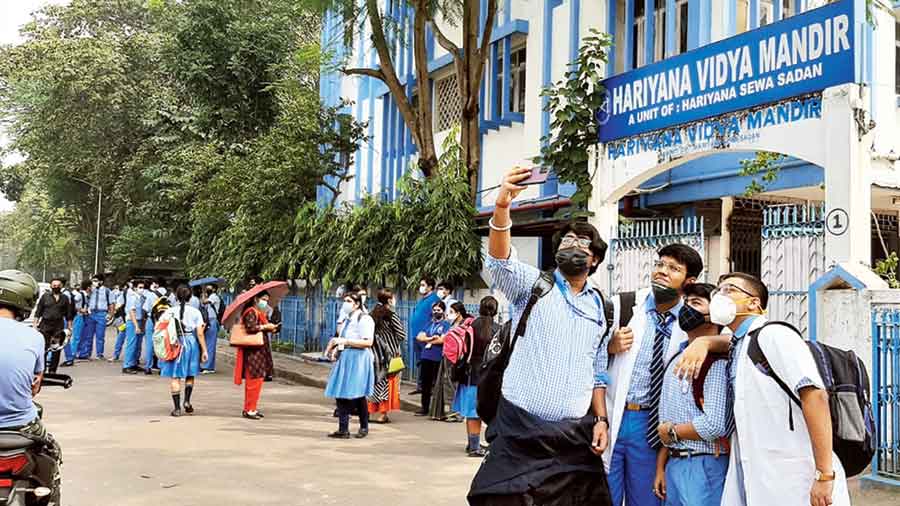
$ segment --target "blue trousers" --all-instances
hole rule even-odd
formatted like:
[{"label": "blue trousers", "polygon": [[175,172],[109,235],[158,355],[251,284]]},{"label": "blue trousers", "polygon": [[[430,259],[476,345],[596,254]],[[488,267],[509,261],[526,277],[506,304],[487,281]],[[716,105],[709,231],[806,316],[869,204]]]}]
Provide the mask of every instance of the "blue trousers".
[{"label": "blue trousers", "polygon": [[121,353],[126,341],[127,333],[127,325],[126,329],[118,332],[115,343],[114,352],[114,358],[118,360],[121,356]]},{"label": "blue trousers", "polygon": [[145,320],[145,330],[143,338],[143,348],[144,366],[146,370],[150,370],[153,366],[155,359],[153,344],[153,334],[154,326],[151,318],[147,317]]},{"label": "blue trousers", "polygon": [[71,361],[75,359],[77,354],[79,344],[84,325],[84,318],[81,314],[75,316],[74,320],[73,320],[72,335],[69,342],[65,348],[65,353],[66,361]]},{"label": "blue trousers", "polygon": [[215,369],[216,348],[219,325],[218,321],[214,319],[209,319],[209,326],[205,329],[204,334],[208,356],[207,362],[201,364],[201,370],[207,370],[214,371]]},{"label": "blue trousers", "polygon": [[649,411],[631,411],[625,410],[611,459],[608,480],[613,506],[621,506],[624,498],[626,506],[660,506],[661,502],[652,491],[655,476],[657,451],[649,446],[646,437],[649,415]]},{"label": "blue trousers", "polygon": [[126,321],[126,328],[125,332],[126,336],[125,345],[125,353],[123,361],[123,368],[132,368],[138,366],[140,355],[140,344],[141,336],[137,332],[138,328],[134,324],[130,318]]},{"label": "blue trousers", "polygon": [[729,458],[726,453],[718,457],[707,455],[683,458],[669,458],[666,468],[666,506],[720,506],[726,476],[729,465]]},{"label": "blue trousers", "polygon": [[78,358],[86,359],[91,356],[95,343],[96,344],[97,357],[103,357],[107,311],[95,311],[86,317],[81,343],[80,342]]}]

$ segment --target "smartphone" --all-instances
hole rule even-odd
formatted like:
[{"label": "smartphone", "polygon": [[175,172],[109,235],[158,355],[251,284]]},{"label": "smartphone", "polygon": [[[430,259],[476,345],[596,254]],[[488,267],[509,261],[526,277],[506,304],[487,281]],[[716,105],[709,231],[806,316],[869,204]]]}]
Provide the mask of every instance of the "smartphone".
[{"label": "smartphone", "polygon": [[532,185],[541,184],[546,182],[549,176],[550,170],[546,167],[535,166],[532,169],[530,176],[526,179],[516,184],[521,186],[525,186]]}]

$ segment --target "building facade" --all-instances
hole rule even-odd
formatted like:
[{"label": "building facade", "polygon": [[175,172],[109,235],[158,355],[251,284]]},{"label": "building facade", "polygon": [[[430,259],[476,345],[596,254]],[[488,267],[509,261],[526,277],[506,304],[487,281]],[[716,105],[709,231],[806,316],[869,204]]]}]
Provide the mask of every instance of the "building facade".
[{"label": "building facade", "polygon": [[[808,329],[807,287],[835,262],[855,261],[871,264],[900,249],[898,221],[900,214],[900,128],[900,1],[876,2],[868,14],[865,0],[605,0],[508,0],[499,2],[482,91],[481,124],[482,158],[477,219],[482,231],[496,195],[495,187],[506,170],[537,155],[551,122],[540,90],[561,79],[590,29],[606,32],[613,38],[606,69],[610,103],[593,158],[596,169],[590,206],[591,218],[611,244],[606,263],[593,280],[610,293],[648,285],[652,252],[670,241],[692,243],[704,255],[707,280],[734,269],[759,274],[773,291],[772,313]],[[369,193],[395,198],[398,179],[414,165],[416,149],[387,89],[373,78],[324,74],[321,98],[330,103],[349,98],[348,112],[368,124],[369,139],[356,154],[342,198],[353,203]],[[521,258],[543,267],[552,262],[551,235],[575,188],[551,178],[545,184],[527,189],[514,210],[514,240]],[[459,119],[461,106],[451,57],[435,41],[429,29],[428,56],[436,141],[439,146]],[[364,26],[349,49],[341,49],[336,57],[352,66],[378,66]],[[770,181],[744,174],[741,164],[761,151],[779,153],[777,177]],[[398,44],[393,61],[410,97],[416,97],[411,44]],[[384,14],[407,28],[412,15],[403,2],[386,0]],[[344,35],[339,21],[330,19],[323,33],[323,42],[331,46]],[[442,31],[459,44],[460,28],[442,23]],[[749,198],[744,196],[754,178],[764,187]],[[408,28],[399,37],[408,39]]]}]

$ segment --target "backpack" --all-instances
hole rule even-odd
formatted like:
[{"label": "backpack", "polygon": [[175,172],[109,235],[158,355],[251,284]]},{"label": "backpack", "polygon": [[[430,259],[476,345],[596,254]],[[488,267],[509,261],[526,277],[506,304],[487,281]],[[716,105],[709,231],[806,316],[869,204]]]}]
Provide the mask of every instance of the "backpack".
[{"label": "backpack", "polygon": [[125,309],[128,302],[127,300],[129,288],[128,286],[125,286],[122,293],[123,301],[122,305],[116,308],[114,313],[113,318],[126,318]]},{"label": "backpack", "polygon": [[444,337],[443,349],[442,352],[444,357],[452,364],[456,364],[463,359],[472,347],[474,343],[474,330],[472,326],[474,318],[468,317],[462,324],[451,329]]},{"label": "backpack", "polygon": [[[502,385],[503,375],[508,364],[517,339],[525,333],[527,321],[534,306],[540,299],[552,290],[555,282],[553,271],[543,271],[533,285],[530,297],[526,304],[514,333],[511,332],[511,320],[507,321],[494,336],[486,349],[479,373],[479,379],[476,410],[480,418],[489,425],[495,419],[502,392]],[[614,308],[608,302],[599,290],[606,323],[606,333],[601,339],[600,346],[605,346],[607,339],[611,334]]]},{"label": "backpack", "polygon": [[[869,377],[865,366],[853,351],[846,351],[817,342],[805,341],[820,373],[828,396],[832,428],[833,451],[839,458],[848,478],[859,474],[870,464],[875,453],[874,440],[875,427],[869,395],[870,391]],[[801,407],[801,401],[789,386],[773,372],[758,342],[758,335],[763,328],[770,325],[782,325],[791,329],[802,340],[802,334],[792,325],[786,322],[768,322],[749,334],[748,355],[758,370],[772,378],[794,403]],[[794,430],[792,409],[789,413],[789,429]]]},{"label": "backpack", "polygon": [[172,361],[176,360],[180,357],[183,347],[181,340],[182,331],[181,322],[175,315],[173,311],[169,310],[162,314],[159,318],[154,327],[153,338],[153,347],[155,355],[161,360],[166,361]]}]

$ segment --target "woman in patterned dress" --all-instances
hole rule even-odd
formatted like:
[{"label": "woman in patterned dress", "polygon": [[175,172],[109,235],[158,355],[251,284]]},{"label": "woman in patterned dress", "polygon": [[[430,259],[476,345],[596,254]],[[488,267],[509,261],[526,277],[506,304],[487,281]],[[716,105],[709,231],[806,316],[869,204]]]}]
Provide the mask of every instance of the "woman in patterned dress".
[{"label": "woman in patterned dress", "polygon": [[396,304],[393,291],[387,288],[383,288],[377,292],[378,305],[370,312],[375,324],[374,343],[372,349],[374,356],[375,380],[374,392],[369,398],[368,408],[370,414],[376,414],[381,415],[369,421],[381,424],[390,423],[388,412],[400,409],[400,398],[399,394],[400,380],[400,372],[389,374],[388,369],[392,359],[401,356],[402,346],[406,340],[406,333],[403,325],[399,317],[394,310]]},{"label": "woman in patterned dress", "polygon": [[245,399],[242,417],[256,421],[264,416],[257,408],[264,380],[268,376],[272,376],[274,367],[269,340],[269,333],[278,331],[279,326],[269,322],[266,315],[268,308],[269,294],[264,291],[258,294],[242,308],[241,321],[247,333],[252,334],[262,331],[264,338],[264,346],[242,347],[237,347],[236,361],[234,372],[234,381],[236,385],[245,384]]}]

